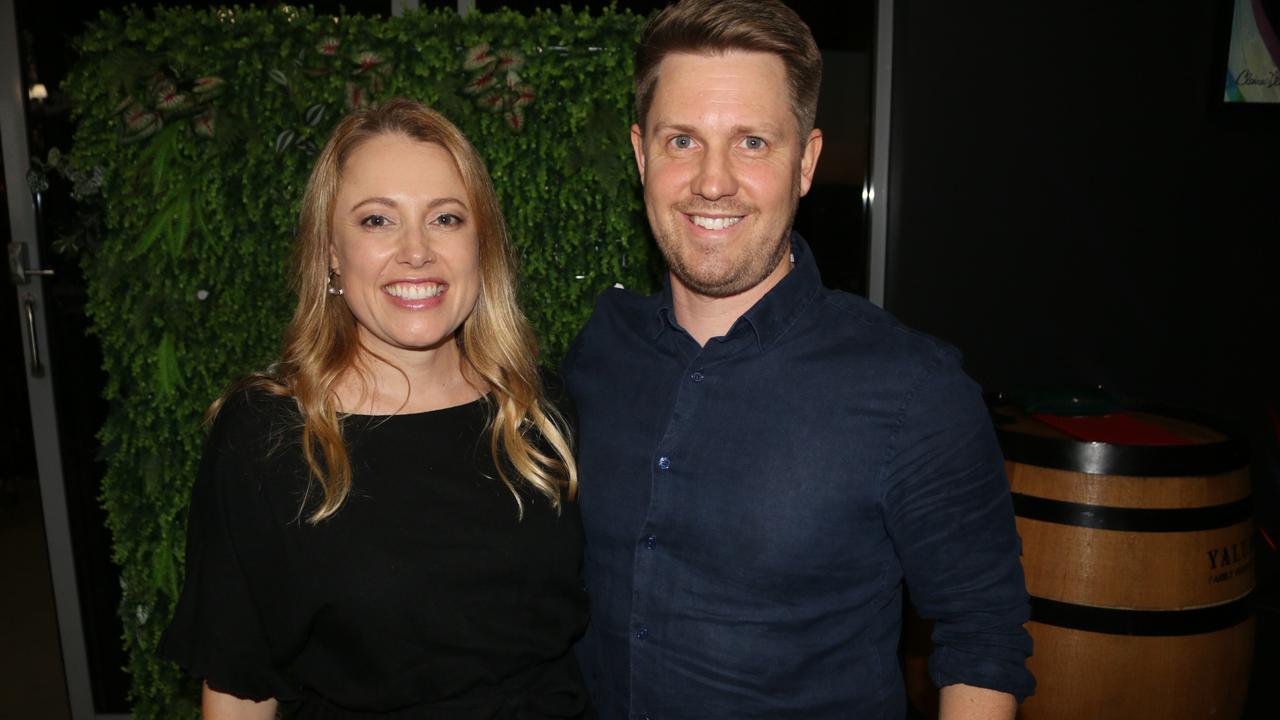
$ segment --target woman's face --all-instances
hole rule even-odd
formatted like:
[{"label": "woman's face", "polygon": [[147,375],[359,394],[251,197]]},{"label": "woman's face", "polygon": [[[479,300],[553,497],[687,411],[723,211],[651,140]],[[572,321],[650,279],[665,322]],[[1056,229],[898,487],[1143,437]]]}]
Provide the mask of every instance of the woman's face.
[{"label": "woman's face", "polygon": [[343,296],[355,317],[363,346],[383,356],[402,356],[405,351],[432,350],[448,342],[475,307],[480,287],[480,262],[476,224],[464,185],[452,157],[443,147],[390,133],[367,139],[352,152],[343,166],[332,217],[331,267],[337,275],[332,283],[344,290]]}]

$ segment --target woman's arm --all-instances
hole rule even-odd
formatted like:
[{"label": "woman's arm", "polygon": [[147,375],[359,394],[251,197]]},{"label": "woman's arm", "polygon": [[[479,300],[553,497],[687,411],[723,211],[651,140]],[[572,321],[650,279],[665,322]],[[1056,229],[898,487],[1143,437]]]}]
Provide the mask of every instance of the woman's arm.
[{"label": "woman's arm", "polygon": [[278,702],[273,698],[263,701],[255,701],[242,699],[211,689],[205,682],[202,693],[202,720],[275,720]]}]

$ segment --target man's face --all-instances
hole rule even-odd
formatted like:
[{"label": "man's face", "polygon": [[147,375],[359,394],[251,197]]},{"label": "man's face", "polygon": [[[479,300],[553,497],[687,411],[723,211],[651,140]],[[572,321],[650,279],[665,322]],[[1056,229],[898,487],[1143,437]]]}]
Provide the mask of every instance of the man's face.
[{"label": "man's face", "polygon": [[791,104],[783,60],[774,54],[736,51],[718,55],[675,53],[663,58],[658,68],[658,80],[643,132],[634,124],[630,136],[644,189],[649,223],[676,282],[705,297],[727,297],[746,292],[773,276],[780,279],[788,258],[789,232],[799,197],[808,192],[821,148],[821,133],[815,129],[802,144]]}]

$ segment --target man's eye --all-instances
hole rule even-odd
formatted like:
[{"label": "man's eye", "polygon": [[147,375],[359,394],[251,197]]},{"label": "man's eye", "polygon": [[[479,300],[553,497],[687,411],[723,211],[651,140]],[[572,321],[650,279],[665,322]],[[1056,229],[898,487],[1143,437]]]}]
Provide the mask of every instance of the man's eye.
[{"label": "man's eye", "polygon": [[746,149],[753,150],[760,150],[766,147],[765,141],[762,138],[751,136],[744,139],[742,144]]},{"label": "man's eye", "polygon": [[678,149],[687,149],[693,146],[692,138],[686,135],[680,135],[675,137],[670,141],[672,146]]},{"label": "man's eye", "polygon": [[375,214],[364,217],[360,222],[360,225],[365,227],[378,228],[389,226],[391,221],[385,216]]},{"label": "man's eye", "polygon": [[436,217],[433,223],[437,225],[448,226],[460,225],[464,222],[459,216],[449,213],[443,213]]}]

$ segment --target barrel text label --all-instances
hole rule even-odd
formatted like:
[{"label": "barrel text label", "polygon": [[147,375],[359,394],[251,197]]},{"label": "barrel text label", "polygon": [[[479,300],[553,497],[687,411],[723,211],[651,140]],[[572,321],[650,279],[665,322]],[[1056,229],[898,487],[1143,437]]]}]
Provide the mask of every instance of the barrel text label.
[{"label": "barrel text label", "polygon": [[1212,573],[1209,578],[1209,584],[1221,583],[1248,574],[1252,569],[1252,546],[1249,540],[1245,540],[1209,550],[1206,552],[1209,563],[1209,569]]}]

